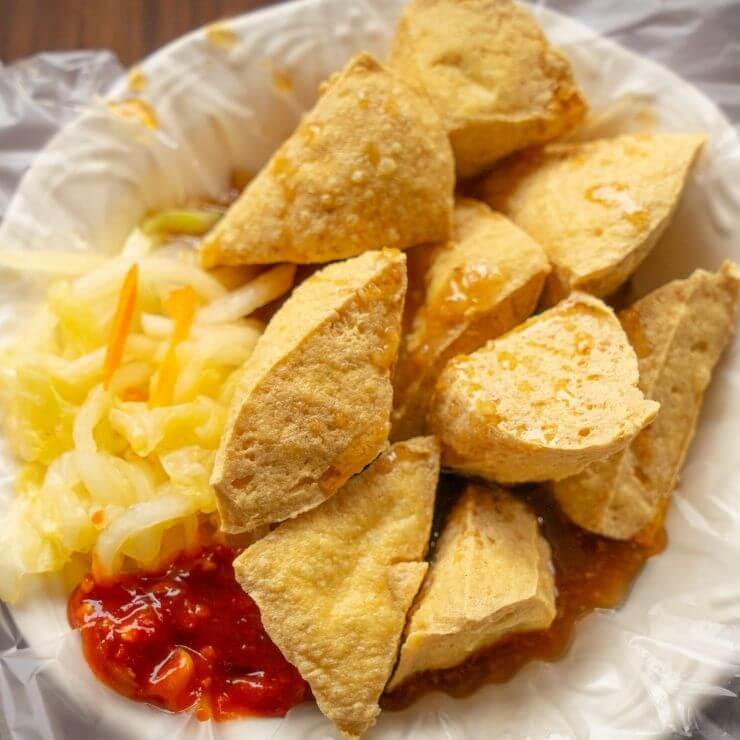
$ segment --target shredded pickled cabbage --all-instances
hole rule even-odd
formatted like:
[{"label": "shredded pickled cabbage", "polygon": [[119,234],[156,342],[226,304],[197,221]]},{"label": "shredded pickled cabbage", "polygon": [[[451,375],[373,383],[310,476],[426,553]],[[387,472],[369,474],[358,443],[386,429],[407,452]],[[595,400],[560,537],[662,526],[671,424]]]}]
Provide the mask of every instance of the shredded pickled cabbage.
[{"label": "shredded pickled cabbage", "polygon": [[[10,445],[22,464],[16,480],[16,496],[0,516],[0,597],[11,602],[20,596],[23,579],[30,574],[60,571],[81,553],[89,556],[98,575],[112,575],[124,566],[148,567],[157,562],[165,540],[180,536],[183,546],[193,539],[200,518],[215,512],[215,496],[208,480],[239,370],[252,351],[264,325],[246,315],[291,289],[294,268],[274,268],[257,276],[254,270],[219,272],[200,269],[186,250],[160,248],[159,230],[201,233],[215,220],[211,213],[172,211],[154,216],[133,233],[119,257],[103,261],[79,258],[66,269],[63,256],[54,260],[63,279],[50,285],[47,300],[22,335],[0,351],[0,393]],[[130,327],[108,386],[104,388],[104,362],[124,279],[134,263],[138,265],[138,288]],[[192,327],[182,341],[171,342],[174,324],[164,307],[172,291],[189,285],[197,302]],[[167,353],[177,372],[166,405],[151,405],[150,400]],[[23,260],[16,254],[3,268],[23,269]]]}]

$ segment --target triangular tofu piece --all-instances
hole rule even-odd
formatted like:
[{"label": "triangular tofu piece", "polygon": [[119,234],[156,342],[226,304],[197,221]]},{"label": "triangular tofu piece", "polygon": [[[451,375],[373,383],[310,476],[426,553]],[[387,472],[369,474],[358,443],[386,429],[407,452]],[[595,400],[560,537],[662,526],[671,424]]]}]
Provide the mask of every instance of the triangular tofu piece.
[{"label": "triangular tofu piece", "polygon": [[456,666],[475,653],[514,633],[544,629],[552,623],[556,613],[554,573],[548,542],[540,535],[537,519],[525,504],[502,489],[492,489],[470,484],[451,512],[439,540],[434,558],[413,609],[401,650],[399,662],[388,688],[392,690],[418,672]]},{"label": "triangular tofu piece", "polygon": [[234,397],[212,475],[224,531],[236,532],[292,517],[323,502],[378,455],[387,443],[392,401],[391,375],[398,349],[402,308],[406,287],[405,256],[396,250],[372,251],[348,261],[331,264],[308,278],[297,288],[272,319],[247,362]]},{"label": "triangular tofu piece", "polygon": [[483,198],[494,208],[502,211],[543,246],[554,267],[545,288],[544,301],[551,306],[572,290],[582,290],[598,296],[608,296],[620,286],[646,257],[671,220],[693,163],[705,140],[701,135],[639,134],[575,144],[555,144],[515,156],[495,169],[483,183]]},{"label": "triangular tofu piece", "polygon": [[442,117],[453,147],[458,173],[462,176],[476,175],[502,157],[519,149],[559,137],[579,123],[586,112],[586,103],[574,80],[569,61],[550,45],[529,11],[510,0],[412,0],[406,7],[392,43],[389,64],[403,76],[426,91]]},{"label": "triangular tofu piece", "polygon": [[[413,313],[410,330],[403,337],[394,382],[394,404],[392,438],[403,439],[424,433],[427,409],[436,379],[448,360],[458,354],[471,352],[525,320],[534,310],[550,267],[543,250],[530,237],[501,214],[492,211],[482,202],[461,198],[456,201],[453,240],[442,245],[416,248],[410,255],[409,267],[410,281],[423,283],[423,301]],[[412,270],[418,266],[419,274],[413,275]]]},{"label": "triangular tofu piece", "polygon": [[712,372],[734,329],[740,279],[737,267],[727,263],[716,274],[697,269],[688,279],[670,282],[638,301],[619,315],[627,336],[637,352],[640,374],[640,387],[646,396],[660,403],[660,410],[654,422],[636,436],[629,447],[612,457],[595,462],[579,474],[554,484],[555,495],[565,513],[581,527],[612,538],[628,539],[653,522],[675,486],[696,426],[704,392],[710,381]]},{"label": "triangular tofu piece", "polygon": [[368,53],[360,53],[324,86],[321,98],[201,244],[201,258],[203,265],[280,263],[317,263],[355,256],[367,250],[387,247],[402,249],[419,244],[447,240],[451,230],[454,178],[454,164],[451,149],[440,119],[425,96],[374,60]]},{"label": "triangular tofu piece", "polygon": [[514,483],[560,479],[579,472],[591,462],[625,448],[639,430],[655,418],[659,405],[645,399],[638,387],[638,368],[635,353],[613,311],[600,300],[583,293],[575,293],[561,303],[467,356],[462,355],[450,361],[440,376],[430,410],[429,427],[442,440],[444,466],[500,482]]},{"label": "triangular tofu piece", "polygon": [[428,546],[439,466],[439,448],[434,437],[399,442],[320,507],[282,525],[247,549],[234,563],[237,579],[259,607],[263,624],[270,637],[309,684],[320,710],[336,724],[346,737],[358,737],[375,723],[379,711],[378,700],[394,667],[407,613],[428,568],[423,560]]}]

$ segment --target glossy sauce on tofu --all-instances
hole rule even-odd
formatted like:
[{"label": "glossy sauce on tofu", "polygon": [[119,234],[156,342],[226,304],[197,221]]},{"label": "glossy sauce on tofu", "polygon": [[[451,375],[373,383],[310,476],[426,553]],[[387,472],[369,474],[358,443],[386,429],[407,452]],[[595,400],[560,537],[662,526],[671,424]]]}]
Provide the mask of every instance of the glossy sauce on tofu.
[{"label": "glossy sauce on tofu", "polygon": [[[572,641],[578,621],[596,608],[616,608],[627,595],[636,577],[648,558],[661,552],[667,544],[662,514],[653,526],[631,541],[612,540],[589,533],[572,524],[564,517],[548,494],[538,488],[518,492],[537,514],[544,535],[551,545],[558,592],[556,617],[552,625],[546,630],[513,635],[450,669],[421,673],[380,700],[383,709],[403,709],[428,691],[439,690],[456,697],[468,696],[485,683],[504,683],[529,662],[536,660],[552,662],[564,656]],[[452,495],[444,489],[453,484],[448,483],[440,488],[438,502],[451,501]],[[434,532],[439,532],[446,512],[442,512]]]},{"label": "glossy sauce on tofu", "polygon": [[223,720],[246,715],[283,716],[289,709],[310,697],[310,690],[298,671],[287,662],[263,629],[258,608],[235,580],[232,563],[238,551],[219,544],[181,555],[162,571],[122,574],[112,581],[98,582],[89,574],[69,598],[68,613],[70,624],[80,632],[84,655],[97,678],[122,695],[172,711],[192,711],[199,720]]}]

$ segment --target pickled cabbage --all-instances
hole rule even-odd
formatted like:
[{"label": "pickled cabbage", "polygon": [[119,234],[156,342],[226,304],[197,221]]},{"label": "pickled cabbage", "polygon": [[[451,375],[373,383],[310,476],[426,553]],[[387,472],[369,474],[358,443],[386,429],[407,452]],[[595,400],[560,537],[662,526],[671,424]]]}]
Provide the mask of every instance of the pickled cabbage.
[{"label": "pickled cabbage", "polygon": [[[16,494],[0,519],[0,598],[11,601],[20,597],[24,578],[31,574],[59,571],[82,554],[90,557],[96,573],[105,576],[127,567],[150,567],[174,541],[184,546],[193,540],[201,519],[215,514],[215,496],[208,480],[239,370],[253,350],[264,325],[246,315],[291,289],[294,268],[274,268],[258,275],[254,269],[224,273],[199,269],[191,253],[163,246],[160,231],[202,231],[215,219],[211,213],[177,211],[156,215],[132,234],[120,256],[103,261],[77,257],[70,268],[62,255],[50,264],[64,278],[50,285],[46,302],[21,336],[0,350],[0,394],[10,445],[21,464],[16,481]],[[177,372],[169,406],[152,406],[149,397],[170,343],[173,321],[164,308],[170,291],[189,284],[197,297],[196,319],[186,339],[176,346]],[[103,386],[103,366],[123,279],[135,261],[139,275],[135,311],[122,356],[106,390]],[[24,269],[22,254],[0,268]]]}]

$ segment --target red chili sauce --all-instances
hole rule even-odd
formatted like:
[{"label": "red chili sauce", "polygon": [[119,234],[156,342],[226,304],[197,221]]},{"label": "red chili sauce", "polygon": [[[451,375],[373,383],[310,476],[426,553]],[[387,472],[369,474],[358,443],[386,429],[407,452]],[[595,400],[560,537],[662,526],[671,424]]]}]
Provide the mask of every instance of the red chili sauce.
[{"label": "red chili sauce", "polygon": [[125,574],[110,582],[98,582],[89,574],[70,597],[68,614],[71,625],[80,630],[85,658],[99,679],[124,696],[172,711],[192,710],[200,720],[223,720],[245,715],[280,716],[310,696],[310,690],[296,669],[288,663],[264,631],[257,606],[235,580],[232,562],[238,551],[219,544],[179,556],[168,568],[157,572]]},{"label": "red chili sauce", "polygon": [[[69,600],[69,621],[80,629],[85,657],[97,676],[120,694],[173,711],[192,710],[199,719],[222,720],[247,715],[280,716],[312,695],[307,684],[284,658],[263,629],[257,606],[235,580],[232,563],[239,550],[216,544],[177,558],[165,571],[121,575],[116,581],[99,583],[88,574]],[[629,542],[612,541],[586,532],[567,521],[549,496],[536,489],[519,491],[536,513],[552,549],[558,589],[558,615],[549,629],[513,635],[451,669],[421,673],[392,693],[380,697],[383,709],[403,709],[428,691],[441,690],[454,696],[467,696],[483,684],[506,681],[531,660],[555,661],[567,652],[578,621],[594,609],[615,607],[623,600],[644,562],[664,548],[663,512],[640,536]],[[455,482],[444,475],[435,530],[439,530],[454,498]]]}]

